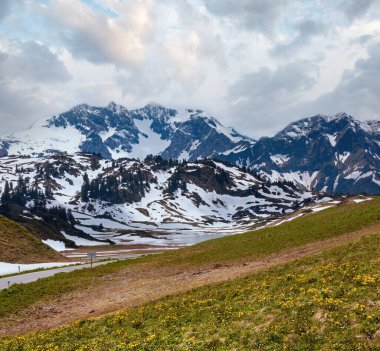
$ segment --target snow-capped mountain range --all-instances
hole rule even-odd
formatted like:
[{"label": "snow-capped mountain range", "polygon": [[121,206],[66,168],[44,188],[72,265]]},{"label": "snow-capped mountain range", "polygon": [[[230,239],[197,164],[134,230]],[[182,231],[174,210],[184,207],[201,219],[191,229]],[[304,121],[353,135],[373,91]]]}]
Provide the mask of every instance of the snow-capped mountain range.
[{"label": "snow-capped mountain range", "polygon": [[332,116],[318,115],[292,123],[273,137],[265,137],[256,141],[222,125],[217,119],[208,115],[204,111],[190,109],[179,111],[154,104],[149,104],[142,108],[131,110],[112,102],[105,107],[97,107],[81,104],[68,111],[36,123],[30,129],[0,138],[0,156],[14,155],[47,156],[61,151],[72,155],[77,152],[97,154],[106,159],[133,158],[144,159],[148,154],[161,155],[164,159],[189,160],[212,158],[224,160],[240,166],[248,167],[272,181],[281,180],[291,181],[306,190],[315,190],[340,194],[354,194],[359,193],[380,194],[380,121],[361,122],[344,113]]}]

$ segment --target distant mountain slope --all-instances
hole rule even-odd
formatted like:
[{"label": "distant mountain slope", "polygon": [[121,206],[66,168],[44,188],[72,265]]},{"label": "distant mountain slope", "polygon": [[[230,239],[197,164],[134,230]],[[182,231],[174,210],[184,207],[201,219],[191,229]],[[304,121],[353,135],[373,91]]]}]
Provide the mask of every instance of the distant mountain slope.
[{"label": "distant mountain slope", "polygon": [[143,108],[134,110],[128,110],[124,107],[111,102],[107,107],[95,107],[84,104],[76,106],[70,110],[57,116],[35,123],[30,129],[0,138],[0,155],[29,155],[50,154],[58,151],[72,154],[76,152],[84,152],[98,154],[107,159],[125,157],[144,158],[149,154],[162,154],[163,158],[184,159],[195,159],[212,157],[233,149],[243,149],[255,143],[249,138],[241,135],[231,128],[227,128],[214,118],[209,116],[204,111],[188,109],[182,112],[152,104],[147,105]]},{"label": "distant mountain slope", "polygon": [[313,189],[330,193],[347,194],[363,193],[380,194],[380,121],[373,121],[361,122],[344,113],[332,116],[318,115],[292,123],[272,138],[263,138],[247,149],[219,157],[231,162],[249,167],[273,181],[283,179],[292,181],[308,189]]},{"label": "distant mountain slope", "polygon": [[65,261],[67,259],[46,245],[39,239],[34,236],[23,227],[12,221],[0,215],[0,262],[21,263],[35,263],[40,262]]},{"label": "distant mountain slope", "polygon": [[[26,212],[21,214],[36,221],[41,216],[41,203],[46,203],[47,207],[61,206],[71,211],[77,221],[75,228],[97,238],[118,242],[139,240],[135,231],[146,231],[152,243],[161,243],[167,239],[160,238],[160,233],[180,233],[194,235],[198,232],[208,232],[213,235],[226,235],[259,225],[285,214],[290,214],[309,203],[321,199],[323,195],[301,190],[291,183],[269,182],[262,180],[253,173],[219,162],[209,160],[193,162],[166,160],[159,156],[149,157],[143,161],[129,159],[109,160],[83,155],[56,155],[41,157],[4,157],[0,159],[0,188],[4,190],[6,182],[13,187],[15,202],[26,205]],[[75,232],[70,233],[62,226],[59,231],[64,237],[75,242]],[[54,217],[58,217],[59,213],[49,219],[54,225]],[[47,217],[42,219],[45,224],[49,221]]]}]

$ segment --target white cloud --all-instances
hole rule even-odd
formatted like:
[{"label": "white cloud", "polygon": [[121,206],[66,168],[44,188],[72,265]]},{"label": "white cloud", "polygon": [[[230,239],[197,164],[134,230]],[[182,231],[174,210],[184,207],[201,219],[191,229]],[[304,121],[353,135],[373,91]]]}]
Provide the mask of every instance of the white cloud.
[{"label": "white cloud", "polygon": [[152,13],[152,0],[143,0],[114,3],[112,10],[116,12],[116,17],[111,17],[105,13],[98,12],[78,0],[55,0],[46,5],[40,5],[37,11],[48,22],[48,27],[55,32],[56,36],[74,57],[87,60],[94,63],[111,63],[122,68],[142,63],[147,53],[147,43],[150,39],[154,25],[154,17]]}]

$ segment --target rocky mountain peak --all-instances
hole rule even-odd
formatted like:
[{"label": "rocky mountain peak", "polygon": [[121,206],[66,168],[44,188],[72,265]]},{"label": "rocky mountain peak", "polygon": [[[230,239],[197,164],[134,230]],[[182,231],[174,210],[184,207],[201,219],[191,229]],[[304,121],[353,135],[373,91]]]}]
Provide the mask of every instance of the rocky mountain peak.
[{"label": "rocky mountain peak", "polygon": [[281,131],[275,135],[275,139],[297,139],[303,137],[307,137],[311,134],[322,133],[333,134],[344,130],[348,128],[355,129],[361,128],[361,122],[357,121],[351,116],[344,112],[341,113],[330,115],[319,114],[312,117],[305,118],[291,123]]},{"label": "rocky mountain peak", "polygon": [[323,117],[327,122],[335,121],[343,119],[346,120],[354,120],[354,118],[345,112],[341,112],[331,115],[324,115],[320,114],[319,116]]},{"label": "rocky mountain peak", "polygon": [[153,103],[148,104],[141,108],[130,110],[112,101],[107,105],[103,107],[82,104],[75,106],[69,110],[51,118],[26,132],[15,133],[12,137],[8,136],[0,138],[1,151],[3,155],[12,154],[25,154],[38,155],[47,153],[47,150],[56,150],[70,153],[77,152],[96,153],[107,159],[127,157],[144,159],[148,154],[159,154],[166,158],[182,158],[191,159],[211,157],[233,149],[242,142],[246,144],[251,142],[249,138],[240,135],[230,128],[226,128],[216,119],[209,116],[203,111],[190,109],[182,112]]},{"label": "rocky mountain peak", "polygon": [[116,102],[111,101],[107,106],[106,109],[110,110],[114,113],[120,114],[121,113],[127,113],[128,111],[124,106],[114,103]]}]

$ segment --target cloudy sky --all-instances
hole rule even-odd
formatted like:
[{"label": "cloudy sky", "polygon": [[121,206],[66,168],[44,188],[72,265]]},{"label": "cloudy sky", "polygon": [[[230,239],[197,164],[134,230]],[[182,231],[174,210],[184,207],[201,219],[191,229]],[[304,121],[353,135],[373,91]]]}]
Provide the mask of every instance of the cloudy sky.
[{"label": "cloudy sky", "polygon": [[319,113],[329,114],[344,111],[359,119],[380,118],[380,0],[37,0],[0,0],[0,135],[28,127],[34,120],[60,113],[77,104],[85,102],[96,105],[104,105],[112,100],[129,108],[140,107],[151,101],[175,108],[200,108],[243,133],[253,137],[271,135],[293,120]]}]

